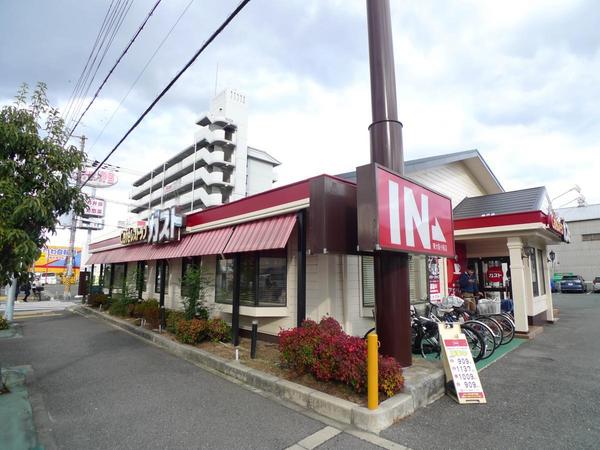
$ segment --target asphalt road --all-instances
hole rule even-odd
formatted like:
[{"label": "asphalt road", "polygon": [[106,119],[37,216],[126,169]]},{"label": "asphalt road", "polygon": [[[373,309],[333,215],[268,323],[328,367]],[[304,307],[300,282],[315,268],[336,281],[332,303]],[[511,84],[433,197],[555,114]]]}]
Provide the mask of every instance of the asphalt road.
[{"label": "asphalt road", "polygon": [[325,426],[321,423],[219,377],[104,323],[67,312],[58,315],[24,320],[22,329],[23,339],[0,340],[0,358],[3,366],[30,365],[34,369],[29,387],[41,442],[46,448],[77,449],[116,449],[139,448],[149,449],[186,448],[286,448]]},{"label": "asphalt road", "polygon": [[[23,320],[20,339],[0,340],[0,360],[3,366],[31,365],[33,371],[29,387],[41,442],[47,449],[208,448],[286,448],[323,431],[325,424],[180,359],[105,323],[66,312],[52,316]],[[561,310],[559,323],[549,326],[534,340],[526,343],[479,374],[489,401],[487,405],[460,405],[445,397],[381,433],[381,437],[412,448],[503,449],[598,448],[600,440],[600,388],[600,295],[555,295],[555,303]],[[378,447],[343,431],[316,448],[369,449]]]},{"label": "asphalt road", "polygon": [[531,341],[524,344],[480,373],[480,377],[488,400],[487,405],[459,405],[449,398],[445,397],[381,433],[383,437],[415,449],[594,449],[600,448],[600,325],[600,294],[554,294],[555,306],[560,307],[560,319],[556,324],[546,326],[543,333]]}]

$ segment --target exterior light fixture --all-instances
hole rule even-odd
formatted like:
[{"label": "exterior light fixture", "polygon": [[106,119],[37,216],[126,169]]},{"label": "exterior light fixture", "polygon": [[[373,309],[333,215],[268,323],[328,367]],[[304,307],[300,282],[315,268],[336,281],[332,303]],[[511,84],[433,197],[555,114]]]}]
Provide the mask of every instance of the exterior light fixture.
[{"label": "exterior light fixture", "polygon": [[554,251],[552,249],[549,253],[549,261],[554,262],[556,257],[556,255]]}]

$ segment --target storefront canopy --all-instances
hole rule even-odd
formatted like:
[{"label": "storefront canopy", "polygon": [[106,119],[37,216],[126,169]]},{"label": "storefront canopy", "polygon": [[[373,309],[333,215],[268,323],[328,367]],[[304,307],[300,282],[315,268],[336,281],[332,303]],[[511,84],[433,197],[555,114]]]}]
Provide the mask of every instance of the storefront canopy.
[{"label": "storefront canopy", "polygon": [[285,248],[295,224],[296,218],[296,214],[289,214],[270,218],[252,222],[246,223],[236,226],[232,236],[227,244],[223,253],[234,253],[264,250],[280,249]]},{"label": "storefront canopy", "polygon": [[210,255],[278,249],[285,248],[295,224],[296,218],[295,214],[289,214],[241,224],[234,227],[227,227],[185,235],[180,241],[159,245],[142,244],[132,245],[94,253],[86,264],[102,264],[177,258]]}]

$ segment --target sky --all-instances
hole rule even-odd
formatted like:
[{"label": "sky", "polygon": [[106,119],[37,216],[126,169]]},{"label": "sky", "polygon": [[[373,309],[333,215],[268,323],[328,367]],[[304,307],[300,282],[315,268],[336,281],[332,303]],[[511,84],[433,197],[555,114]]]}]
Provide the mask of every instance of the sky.
[{"label": "sky", "polygon": [[[545,185],[552,199],[563,194],[554,206],[575,206],[578,193],[571,189],[577,185],[589,204],[600,203],[598,150],[600,138],[600,11],[595,2],[571,0],[489,1],[478,0],[415,2],[391,0],[399,119],[403,122],[405,160],[477,148],[506,190]],[[230,86],[244,93],[249,101],[249,145],[267,151],[283,163],[278,169],[278,184],[285,184],[318,174],[346,172],[369,162],[370,93],[365,0],[253,0],[200,57],[108,161],[122,167],[118,186],[97,192],[100,197],[127,203],[132,181],[192,143],[196,119],[207,110],[214,93]],[[75,132],[87,135],[86,151],[91,159],[102,159],[157,95],[239,2],[228,0],[163,0]],[[0,0],[0,105],[11,102],[20,83],[46,82],[51,103],[65,111],[108,8],[110,1],[38,0]],[[93,92],[148,13],[155,1],[134,0],[93,84]],[[127,206],[108,202],[107,229],[94,233],[92,239],[117,232],[117,222],[127,218]],[[186,12],[132,89],[132,84],[185,8]],[[68,233],[60,232],[50,240],[52,244],[67,244]],[[128,90],[132,90],[109,123],[111,117]],[[78,244],[85,242],[85,231],[77,235]]]}]

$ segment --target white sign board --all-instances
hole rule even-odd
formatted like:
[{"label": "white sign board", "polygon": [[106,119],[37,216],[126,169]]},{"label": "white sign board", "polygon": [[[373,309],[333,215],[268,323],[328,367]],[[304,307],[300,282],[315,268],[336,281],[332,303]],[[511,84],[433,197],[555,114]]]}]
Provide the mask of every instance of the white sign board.
[{"label": "white sign board", "polygon": [[78,218],[75,226],[79,229],[94,230],[98,231],[104,229],[104,219],[84,218]]},{"label": "white sign board", "polygon": [[446,374],[446,383],[454,388],[447,392],[460,404],[475,404],[486,403],[486,399],[471,352],[466,336],[460,332],[460,324],[455,323],[451,324],[439,323],[439,332],[442,343],[442,357]]},{"label": "white sign board", "polygon": [[163,242],[167,242],[179,239],[179,233],[183,223],[182,216],[177,214],[174,206],[169,209],[159,210],[158,209],[153,211],[148,220],[148,230],[147,237],[148,243],[152,243],[155,244]]},{"label": "white sign board", "polygon": [[100,217],[100,218],[105,216],[105,207],[106,203],[104,199],[99,198],[89,197],[87,201],[86,207],[84,212],[84,216],[95,217]]},{"label": "white sign board", "polygon": [[94,167],[87,167],[82,171],[81,178],[81,183],[86,182],[86,185],[91,187],[102,188],[109,187],[115,185],[118,181],[117,174],[113,171],[104,169],[100,169],[90,178],[93,173],[95,169]]}]

